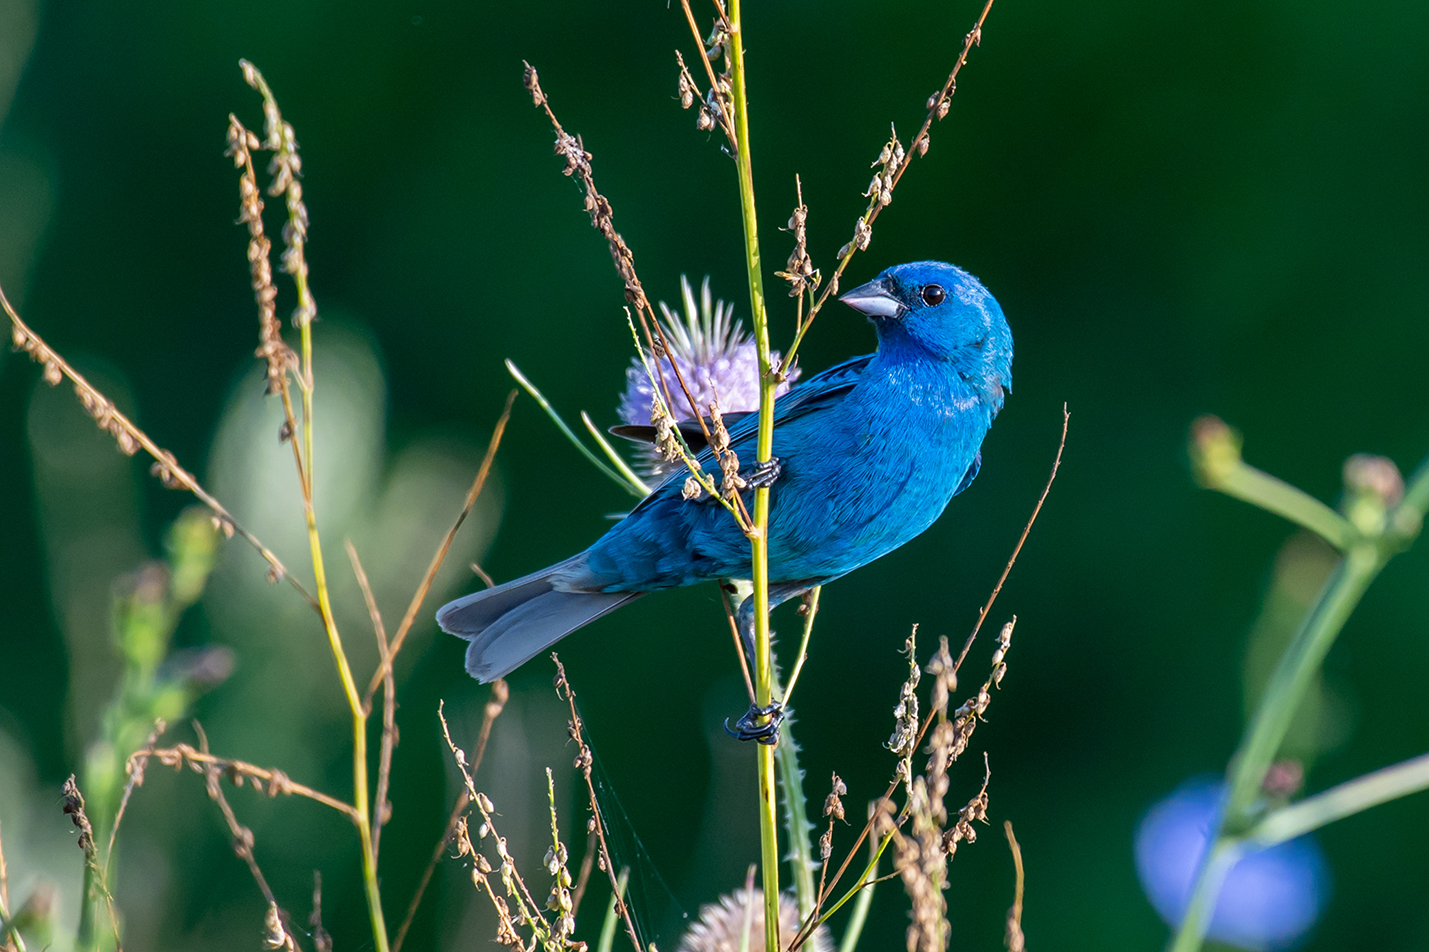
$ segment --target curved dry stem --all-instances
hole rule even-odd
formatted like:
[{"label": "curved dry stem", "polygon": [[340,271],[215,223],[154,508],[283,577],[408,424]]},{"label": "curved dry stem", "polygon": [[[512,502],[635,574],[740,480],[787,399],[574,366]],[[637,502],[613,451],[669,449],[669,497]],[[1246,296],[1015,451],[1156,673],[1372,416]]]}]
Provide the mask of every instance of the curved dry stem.
[{"label": "curved dry stem", "polygon": [[267,769],[241,760],[216,756],[208,752],[205,741],[200,750],[185,743],[166,748],[141,749],[130,756],[131,776],[138,776],[134,786],[143,786],[144,768],[150,758],[177,771],[186,765],[195,772],[206,776],[209,768],[221,771],[231,783],[240,788],[246,779],[252,788],[270,797],[293,795],[307,798],[337,811],[356,823],[360,823],[361,818],[353,806],[293,780],[277,768]]},{"label": "curved dry stem", "polygon": [[364,709],[369,709],[376,691],[390,672],[393,661],[401,649],[421,607],[458,531],[472,510],[486,483],[510,417],[517,391],[513,390],[509,394],[502,413],[497,422],[477,473],[465,499],[462,509],[440,544],[416,590],[387,653],[369,683],[363,705]]},{"label": "curved dry stem", "polygon": [[966,36],[958,57],[943,86],[928,99],[926,116],[910,147],[895,167],[889,170],[885,188],[873,190],[868,208],[856,223],[854,238],[840,252],[838,265],[821,293],[811,304],[807,318],[798,326],[794,340],[781,362],[779,373],[786,374],[791,367],[803,339],[819,312],[831,296],[837,293],[841,276],[854,255],[869,244],[872,225],[891,199],[891,195],[912,161],[914,154],[923,155],[927,151],[932,123],[945,117],[956,88],[957,77],[966,62],[972,46],[980,45],[983,26],[995,0],[987,0],[976,23]]},{"label": "curved dry stem", "polygon": [[64,379],[70,380],[81,404],[100,428],[113,436],[121,453],[133,456],[141,447],[154,461],[150,471],[168,488],[185,488],[213,512],[215,525],[229,538],[236,534],[253,546],[270,566],[268,576],[270,581],[285,580],[316,609],[319,604],[296,579],[291,576],[282,562],[255,536],[239,524],[224,506],[201,486],[194,476],[178,464],[173,454],[161,448],[23,321],[0,289],[0,305],[11,321],[13,345],[43,367],[43,375],[46,382],[54,386]]},{"label": "curved dry stem", "polygon": [[[420,905],[435,869],[447,846],[452,840],[471,800],[467,790],[464,786],[456,800],[450,813],[443,835],[434,848],[430,860],[421,877],[392,945],[392,952],[399,952]],[[509,699],[509,688],[504,680],[498,679],[491,685],[491,695],[484,709],[483,720],[469,768],[473,776],[481,765],[494,723]]]}]

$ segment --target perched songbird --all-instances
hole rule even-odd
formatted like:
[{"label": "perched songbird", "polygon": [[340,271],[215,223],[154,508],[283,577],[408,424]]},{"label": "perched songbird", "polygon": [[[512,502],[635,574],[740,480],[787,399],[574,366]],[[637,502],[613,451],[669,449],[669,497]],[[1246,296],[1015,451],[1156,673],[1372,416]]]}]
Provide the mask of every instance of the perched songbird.
[{"label": "perched songbird", "polygon": [[[930,527],[955,495],[970,486],[980,467],[980,446],[1011,385],[1012,336],[998,303],[977,279],[955,266],[936,261],[898,265],[839,298],[875,323],[878,352],[841,363],[791,389],[775,402],[774,459],[764,467],[754,466],[757,414],[744,416],[729,427],[732,449],[745,464],[746,504],[752,508],[753,485],[771,486],[768,568],[771,606],[842,576],[898,548]],[[586,551],[529,576],[454,600],[436,615],[442,629],[469,641],[465,669],[482,682],[503,676],[574,630],[652,591],[751,575],[751,546],[729,512],[711,497],[684,499],[685,473],[676,471]],[[708,447],[697,458],[718,486],[721,473]],[[747,599],[739,612],[748,645],[753,599]],[[621,435],[648,436],[652,428],[624,427]]]}]

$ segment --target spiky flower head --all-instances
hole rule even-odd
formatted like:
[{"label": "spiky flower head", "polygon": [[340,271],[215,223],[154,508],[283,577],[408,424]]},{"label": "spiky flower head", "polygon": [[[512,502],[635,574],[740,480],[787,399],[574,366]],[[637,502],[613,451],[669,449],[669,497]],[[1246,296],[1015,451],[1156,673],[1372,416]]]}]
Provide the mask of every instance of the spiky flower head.
[{"label": "spiky flower head", "polygon": [[[702,906],[699,918],[681,938],[676,952],[739,952],[745,931],[746,914],[750,916],[748,952],[765,952],[764,921],[764,907],[762,890],[747,891],[740,889],[731,894],[722,896],[719,902]],[[783,892],[780,896],[780,929],[781,943],[785,944],[797,934],[801,923],[797,902],[792,895]],[[800,948],[809,952],[833,952],[833,940],[827,928],[820,926]]]},{"label": "spiky flower head", "polygon": [[[717,400],[722,414],[757,412],[759,404],[759,370],[756,344],[738,321],[733,320],[733,304],[713,299],[708,276],[703,280],[698,301],[688,278],[681,276],[683,314],[673,311],[664,301],[660,301],[661,324],[674,361],[701,412],[708,413],[708,406]],[[635,358],[627,372],[627,383],[618,412],[625,424],[649,425],[655,393],[648,372]],[[664,360],[659,361],[675,403],[670,409],[677,419],[693,419],[693,414]],[[794,368],[776,390],[776,395],[784,393],[800,374]]]}]

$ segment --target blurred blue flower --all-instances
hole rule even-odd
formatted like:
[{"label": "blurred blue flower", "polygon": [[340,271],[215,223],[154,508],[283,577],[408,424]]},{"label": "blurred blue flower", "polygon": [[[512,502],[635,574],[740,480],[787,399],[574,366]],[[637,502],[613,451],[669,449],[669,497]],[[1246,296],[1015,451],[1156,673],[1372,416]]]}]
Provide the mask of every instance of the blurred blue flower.
[{"label": "blurred blue flower", "polygon": [[[659,305],[663,315],[661,323],[674,360],[702,414],[717,398],[722,414],[757,412],[759,401],[759,377],[756,345],[739,322],[733,321],[733,304],[712,299],[708,277],[703,281],[698,302],[688,280],[681,276],[683,315],[673,311],[662,301]],[[618,412],[625,424],[649,425],[654,394],[647,371],[635,359],[627,372],[627,383]],[[671,410],[679,420],[693,417],[674,379],[666,378],[675,403]],[[776,395],[786,392],[799,375],[796,367],[776,390]],[[668,366],[661,362],[668,376]]]},{"label": "blurred blue flower", "polygon": [[[1291,948],[1307,933],[1320,915],[1329,887],[1328,869],[1318,845],[1308,837],[1303,837],[1245,856],[1230,870],[1221,891],[1209,929],[1209,937],[1249,950],[1275,950]],[[1139,826],[1136,843],[1136,862],[1141,885],[1154,908],[1169,924],[1179,924],[1187,905],[1195,876],[1224,803],[1225,785],[1216,779],[1199,778],[1188,781],[1150,809]]]}]

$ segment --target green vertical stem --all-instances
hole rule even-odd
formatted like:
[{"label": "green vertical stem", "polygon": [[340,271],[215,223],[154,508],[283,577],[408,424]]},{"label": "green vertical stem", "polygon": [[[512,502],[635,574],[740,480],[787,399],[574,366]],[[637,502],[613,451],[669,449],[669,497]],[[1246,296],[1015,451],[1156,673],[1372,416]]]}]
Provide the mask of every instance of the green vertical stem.
[{"label": "green vertical stem", "polygon": [[1237,756],[1223,825],[1238,835],[1247,829],[1250,811],[1261,796],[1261,787],[1266,773],[1288,731],[1295,711],[1342,627],[1385,562],[1376,546],[1365,542],[1351,548],[1332,575],[1277,666]]},{"label": "green vertical stem", "polygon": [[[748,128],[748,108],[740,0],[731,0],[729,7],[733,113],[736,136],[736,159],[751,304],[751,316],[760,369],[760,402],[756,460],[766,462],[772,458],[774,386],[768,324],[763,287]],[[755,491],[751,547],[754,596],[756,704],[766,707],[772,699],[772,674],[769,609],[768,538],[770,499],[768,487]],[[775,748],[760,743],[758,753],[762,878],[765,909],[765,950],[782,950],[779,934],[779,860],[775,790]]]},{"label": "green vertical stem", "polygon": [[1385,556],[1374,542],[1354,544],[1331,576],[1278,664],[1232,764],[1228,800],[1206,858],[1199,871],[1188,907],[1170,952],[1195,952],[1201,948],[1226,874],[1239,857],[1244,837],[1255,820],[1264,779],[1309,686],[1350,614],[1385,563]]},{"label": "green vertical stem", "polygon": [[839,952],[855,952],[870,910],[877,877],[877,863],[879,854],[875,843],[873,861],[860,882],[860,887],[854,907],[839,946]]},{"label": "green vertical stem", "polygon": [[814,875],[815,862],[809,836],[811,830],[803,786],[803,774],[798,761],[798,749],[788,725],[789,712],[786,708],[786,721],[777,746],[778,772],[784,803],[785,824],[789,845],[789,859],[793,875],[793,882],[801,919],[806,918],[813,910],[816,899]]},{"label": "green vertical stem", "polygon": [[299,294],[305,317],[300,326],[303,381],[302,388],[304,457],[307,471],[303,473],[305,510],[317,597],[322,618],[353,720],[353,764],[354,808],[358,815],[357,825],[361,843],[364,890],[377,952],[388,952],[388,941],[372,840],[368,785],[366,712],[348,663],[332,610],[316,519],[314,502],[313,405],[314,378],[312,372],[311,300],[307,293],[305,283],[300,283]]}]

